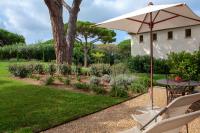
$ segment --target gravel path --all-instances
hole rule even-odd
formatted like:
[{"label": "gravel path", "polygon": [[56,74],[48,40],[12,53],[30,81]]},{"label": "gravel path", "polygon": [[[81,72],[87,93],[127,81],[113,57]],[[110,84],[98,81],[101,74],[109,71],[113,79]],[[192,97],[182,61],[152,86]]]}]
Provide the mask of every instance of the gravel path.
[{"label": "gravel path", "polygon": [[[51,129],[44,132],[45,133],[114,133],[120,131],[125,130],[132,127],[136,124],[133,120],[130,115],[137,112],[134,110],[140,106],[147,105],[145,104],[150,104],[149,95],[145,94],[129,101],[123,103],[104,110],[100,112],[87,116],[71,122],[62,125]],[[165,90],[157,87],[155,87],[154,92],[155,104],[162,107],[166,105],[166,99]],[[189,132],[192,133],[200,133],[200,118],[198,118],[189,125]]]}]

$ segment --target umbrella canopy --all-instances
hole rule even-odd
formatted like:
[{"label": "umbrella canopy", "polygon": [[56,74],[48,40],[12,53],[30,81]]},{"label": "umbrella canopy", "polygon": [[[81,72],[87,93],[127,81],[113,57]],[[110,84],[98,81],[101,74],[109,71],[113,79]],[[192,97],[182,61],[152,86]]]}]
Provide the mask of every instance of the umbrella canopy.
[{"label": "umbrella canopy", "polygon": [[[100,28],[101,27],[113,29],[123,30],[128,32],[137,34],[138,33],[149,32],[150,30],[149,26],[152,21],[153,25],[153,29],[154,31],[172,28],[182,27],[187,26],[200,24],[200,17],[193,13],[191,9],[185,4],[182,3],[165,5],[153,5],[151,2],[147,7],[140,9],[124,15],[105,21],[101,23],[97,24]],[[151,15],[150,15],[152,12],[152,20],[150,19]]]},{"label": "umbrella canopy", "polygon": [[152,32],[154,31],[173,28],[196,25],[200,24],[200,17],[195,14],[186,4],[182,3],[175,4],[161,5],[155,5],[154,6],[152,2],[150,2],[147,7],[140,9],[124,15],[105,21],[101,23],[95,24],[99,27],[121,30],[126,31],[133,34],[148,32],[150,33],[150,55],[151,65],[150,63],[151,68],[150,72],[151,84],[151,89],[152,109],[153,107],[153,45]]}]

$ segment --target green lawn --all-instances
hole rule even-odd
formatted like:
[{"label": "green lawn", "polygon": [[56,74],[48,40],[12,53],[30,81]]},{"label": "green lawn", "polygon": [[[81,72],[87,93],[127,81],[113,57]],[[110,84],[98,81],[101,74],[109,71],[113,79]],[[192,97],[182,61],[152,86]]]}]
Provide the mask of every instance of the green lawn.
[{"label": "green lawn", "polygon": [[69,121],[74,118],[88,114],[117,103],[125,99],[107,97],[109,96],[95,96],[71,92],[43,86],[38,86],[32,85],[11,79],[7,70],[7,66],[12,62],[1,61],[0,64],[0,132],[29,132],[33,131],[34,132],[51,127],[58,124]]}]

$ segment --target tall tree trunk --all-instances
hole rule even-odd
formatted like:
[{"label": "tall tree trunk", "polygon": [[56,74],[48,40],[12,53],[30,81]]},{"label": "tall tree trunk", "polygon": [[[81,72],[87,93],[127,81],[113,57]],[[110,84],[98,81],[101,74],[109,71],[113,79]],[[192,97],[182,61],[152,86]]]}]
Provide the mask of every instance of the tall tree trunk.
[{"label": "tall tree trunk", "polygon": [[68,26],[66,38],[67,46],[67,61],[70,66],[72,63],[72,62],[73,46],[75,41],[76,31],[76,24],[78,16],[78,12],[80,11],[80,5],[82,1],[83,0],[74,0],[71,8],[68,8],[69,14]]},{"label": "tall tree trunk", "polygon": [[65,39],[64,30],[63,15],[63,7],[62,0],[44,0],[49,10],[49,11],[51,22],[53,34],[53,36],[55,43],[54,48],[55,46],[56,62],[56,63],[61,64],[65,61],[66,61],[66,53],[67,55],[66,47],[66,43]]},{"label": "tall tree trunk", "polygon": [[88,52],[88,48],[86,47],[84,47],[84,67],[87,67],[88,65],[88,60],[87,56]]}]

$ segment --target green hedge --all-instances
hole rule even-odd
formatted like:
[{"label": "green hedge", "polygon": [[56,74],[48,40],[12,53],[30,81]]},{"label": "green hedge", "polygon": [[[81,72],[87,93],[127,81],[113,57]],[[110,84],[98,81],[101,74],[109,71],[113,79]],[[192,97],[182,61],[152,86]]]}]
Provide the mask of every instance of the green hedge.
[{"label": "green hedge", "polygon": [[[126,62],[128,67],[131,72],[145,73],[149,73],[150,71],[150,57],[148,56],[134,56],[136,57],[132,57],[127,60],[127,62]],[[163,59],[154,59],[154,73],[158,74],[162,74],[169,73],[169,68],[167,64],[167,60]]]},{"label": "green hedge", "polygon": [[55,52],[54,48],[52,44],[46,44],[38,43],[40,44],[30,45],[25,45],[21,44],[13,45],[8,46],[0,47],[0,58],[1,60],[6,59],[10,59],[14,58],[21,59],[33,59],[47,61],[55,60]]}]

